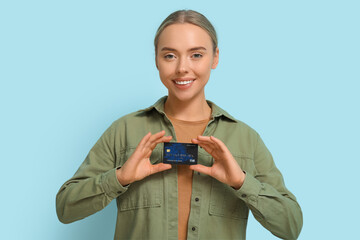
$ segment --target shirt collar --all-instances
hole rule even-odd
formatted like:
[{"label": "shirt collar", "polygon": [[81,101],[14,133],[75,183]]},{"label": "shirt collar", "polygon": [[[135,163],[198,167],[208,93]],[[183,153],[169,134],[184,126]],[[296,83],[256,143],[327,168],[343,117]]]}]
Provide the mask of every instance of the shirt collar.
[{"label": "shirt collar", "polygon": [[[224,110],[211,101],[207,100],[208,105],[211,107],[212,111],[212,116],[213,118],[217,118],[223,116],[235,122],[237,121],[237,120]],[[162,114],[165,114],[164,109],[164,105],[167,98],[167,96],[161,97],[158,101],[151,106],[147,108],[140,110],[141,111],[148,112],[154,109],[158,112]]]}]

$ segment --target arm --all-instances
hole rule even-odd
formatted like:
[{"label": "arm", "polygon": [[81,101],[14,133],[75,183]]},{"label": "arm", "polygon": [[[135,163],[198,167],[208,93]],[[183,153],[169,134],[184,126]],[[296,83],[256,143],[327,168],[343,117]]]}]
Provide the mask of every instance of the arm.
[{"label": "arm", "polygon": [[122,186],[118,181],[116,177],[115,161],[114,132],[113,126],[110,126],[101,137],[90,151],[86,158],[72,178],[64,183],[57,194],[56,199],[56,209],[59,220],[64,223],[70,223],[88,216],[102,209],[110,203],[112,199],[116,198],[127,190],[127,188]]},{"label": "arm", "polygon": [[259,136],[254,156],[254,161],[257,172],[256,176],[252,176],[248,173],[244,173],[225,145],[218,139],[214,137],[208,137],[200,136],[196,139],[193,139],[193,143],[197,143],[213,156],[214,160],[213,166],[209,167],[198,165],[193,165],[190,169],[198,171],[211,176],[224,183],[234,188],[234,192],[251,210],[255,218],[267,229],[275,235],[284,239],[296,239],[300,233],[302,226],[302,212],[295,198],[286,188],[283,181],[282,175],[276,167],[270,153],[267,149]]},{"label": "arm", "polygon": [[275,235],[283,239],[297,239],[300,233],[303,223],[302,211],[294,196],[290,191],[286,189],[282,175],[276,167],[272,157],[270,153],[259,136],[254,156],[255,165],[257,172],[256,176],[252,176],[247,174],[244,182],[239,190],[235,191],[236,195],[244,201],[251,210],[255,218],[267,229]]},{"label": "arm", "polygon": [[171,168],[170,165],[160,163],[155,165],[150,164],[150,155],[158,143],[171,140],[171,137],[164,137],[165,131],[160,132],[153,135],[149,133],[142,139],[134,152],[121,168],[115,169],[115,140],[114,131],[111,126],[101,137],[92,149],[74,176],[61,187],[56,197],[56,209],[59,220],[64,223],[69,223],[86,217],[102,209],[109,204],[112,200],[125,192],[128,187],[123,187],[135,181],[140,180],[152,174]]}]

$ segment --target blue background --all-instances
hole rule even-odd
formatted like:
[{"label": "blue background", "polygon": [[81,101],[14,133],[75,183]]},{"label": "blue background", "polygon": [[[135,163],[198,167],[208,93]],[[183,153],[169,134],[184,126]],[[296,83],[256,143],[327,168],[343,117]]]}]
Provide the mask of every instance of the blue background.
[{"label": "blue background", "polygon": [[[340,0],[314,1],[225,1],[221,3],[208,1],[134,1],[126,3],[119,1],[20,1],[0,1],[0,87],[1,121],[0,128],[1,166],[0,239],[113,239],[116,211],[114,201],[102,211],[81,221],[67,225],[61,224],[57,219],[55,208],[55,195],[62,184],[72,176],[98,138],[112,122],[123,115],[148,106],[167,93],[160,81],[154,62],[153,38],[160,23],[170,12],[185,8],[197,10],[206,15],[219,32],[220,64],[213,72],[206,90],[207,98],[215,102],[235,117],[247,123],[259,132],[273,155],[278,167],[283,173],[287,186],[297,197],[304,213],[304,227],[299,239],[353,239],[358,236],[359,196],[359,96],[360,64],[359,1]],[[251,215],[248,226],[248,239],[276,239],[256,222]]]}]

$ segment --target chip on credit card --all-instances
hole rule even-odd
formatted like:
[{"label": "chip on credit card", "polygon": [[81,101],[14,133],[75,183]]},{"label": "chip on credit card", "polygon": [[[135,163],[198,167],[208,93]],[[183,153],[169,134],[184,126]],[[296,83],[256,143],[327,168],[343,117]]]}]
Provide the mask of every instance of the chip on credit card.
[{"label": "chip on credit card", "polygon": [[169,142],[165,142],[164,145],[163,163],[172,164],[181,164],[192,165],[197,164],[198,154],[198,146],[197,144],[187,143]]}]

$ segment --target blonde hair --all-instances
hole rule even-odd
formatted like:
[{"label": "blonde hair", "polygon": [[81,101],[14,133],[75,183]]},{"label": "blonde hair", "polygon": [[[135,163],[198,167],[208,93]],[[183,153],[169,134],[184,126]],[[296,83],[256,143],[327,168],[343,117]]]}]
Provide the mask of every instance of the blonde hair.
[{"label": "blonde hair", "polygon": [[159,37],[164,29],[168,26],[173,24],[180,23],[189,23],[197,26],[205,30],[209,35],[212,41],[213,48],[214,54],[216,51],[216,49],[218,45],[217,35],[215,29],[208,19],[205,16],[198,12],[191,10],[179,10],[172,13],[162,22],[157,31],[154,39],[155,53],[156,55],[157,51],[157,48]]}]

